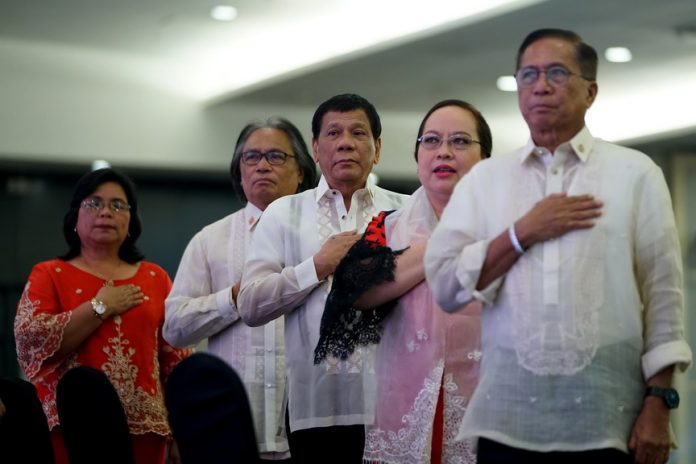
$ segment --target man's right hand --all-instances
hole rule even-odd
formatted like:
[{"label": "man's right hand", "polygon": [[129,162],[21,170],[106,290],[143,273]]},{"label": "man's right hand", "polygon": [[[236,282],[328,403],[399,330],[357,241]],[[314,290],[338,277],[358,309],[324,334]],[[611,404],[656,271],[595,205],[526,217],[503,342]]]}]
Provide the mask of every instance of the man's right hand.
[{"label": "man's right hand", "polygon": [[526,214],[515,223],[515,232],[520,242],[525,249],[536,243],[560,237],[570,231],[574,230],[592,228],[595,224],[595,219],[601,216],[602,203],[590,195],[569,196],[564,193],[556,193],[548,196],[540,201]]},{"label": "man's right hand", "polygon": [[313,258],[317,276],[320,281],[333,274],[338,264],[353,244],[359,240],[362,235],[355,231],[347,231],[331,236],[322,246],[319,251],[315,254]]}]

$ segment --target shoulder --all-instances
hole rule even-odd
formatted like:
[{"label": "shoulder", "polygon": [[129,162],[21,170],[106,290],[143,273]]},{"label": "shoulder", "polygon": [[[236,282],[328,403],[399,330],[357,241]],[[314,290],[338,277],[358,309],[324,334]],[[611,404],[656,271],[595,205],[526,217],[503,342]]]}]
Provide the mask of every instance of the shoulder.
[{"label": "shoulder", "polygon": [[375,202],[380,209],[395,209],[402,205],[410,196],[410,195],[400,193],[392,191],[376,186],[371,186],[375,198]]},{"label": "shoulder", "polygon": [[267,217],[276,217],[289,215],[292,211],[305,205],[313,203],[316,189],[310,189],[302,192],[281,197],[275,200],[266,208],[261,216],[261,220]]},{"label": "shoulder", "polygon": [[50,274],[58,276],[62,275],[69,274],[76,270],[74,267],[67,262],[61,259],[53,259],[40,262],[35,264],[32,269],[32,274],[38,274],[36,273],[46,274]]},{"label": "shoulder", "polygon": [[61,275],[72,270],[64,260],[57,259],[50,260],[39,262],[33,266],[29,276],[29,280],[48,279],[52,280],[59,279]]},{"label": "shoulder", "polygon": [[460,192],[464,191],[483,192],[488,192],[494,185],[497,188],[503,188],[509,179],[515,179],[516,173],[523,170],[522,156],[524,148],[517,150],[485,159],[476,163],[456,185],[452,196],[450,200],[456,199]]},{"label": "shoulder", "polygon": [[243,209],[242,209],[205,226],[192,238],[192,241],[200,240],[204,240],[209,237],[214,237],[229,230],[232,222],[236,220],[243,220]]},{"label": "shoulder", "polygon": [[646,154],[637,150],[612,143],[599,139],[595,139],[594,151],[597,155],[602,157],[603,162],[614,164],[619,164],[623,166],[630,166],[636,169],[645,170],[659,169],[656,163]]},{"label": "shoulder", "polygon": [[61,269],[66,266],[66,262],[60,259],[51,259],[53,260],[48,260],[36,263],[32,269],[45,271],[50,270],[55,271],[57,267]]},{"label": "shoulder", "polygon": [[605,175],[627,188],[642,186],[649,186],[653,188],[666,189],[665,177],[661,168],[646,154],[637,150],[607,142],[597,138],[591,154],[596,158],[597,168]]},{"label": "shoulder", "polygon": [[139,273],[138,273],[141,277],[145,277],[164,278],[165,280],[169,280],[169,276],[167,272],[160,266],[154,263],[147,261],[143,260],[140,264]]},{"label": "shoulder", "polygon": [[244,214],[244,207],[235,212],[224,217],[214,222],[209,224],[202,229],[202,231],[207,229],[211,230],[215,230],[222,229],[227,227],[234,221],[239,219],[243,220]]}]

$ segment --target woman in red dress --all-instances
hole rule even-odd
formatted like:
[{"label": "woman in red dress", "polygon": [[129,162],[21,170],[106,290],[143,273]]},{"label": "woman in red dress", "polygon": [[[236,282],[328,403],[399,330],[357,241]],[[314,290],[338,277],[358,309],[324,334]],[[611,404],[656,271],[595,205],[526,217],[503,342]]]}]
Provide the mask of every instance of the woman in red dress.
[{"label": "woman in red dress", "polygon": [[164,317],[164,301],[171,287],[171,280],[163,268],[144,260],[135,243],[141,232],[134,187],[130,179],[120,172],[107,168],[88,173],[78,181],[70,206],[65,216],[63,230],[70,251],[58,259],[41,262],[34,266],[19,303],[15,323],[15,334],[19,363],[26,375],[36,386],[50,429],[57,463],[68,463],[56,405],[56,388],[59,380],[66,371],[77,366],[89,366],[103,371],[112,383],[121,401],[127,417],[136,463],[164,463],[167,440],[170,434],[163,397],[163,381],[178,362],[189,354],[188,350],[175,349],[164,341],[161,334]]}]

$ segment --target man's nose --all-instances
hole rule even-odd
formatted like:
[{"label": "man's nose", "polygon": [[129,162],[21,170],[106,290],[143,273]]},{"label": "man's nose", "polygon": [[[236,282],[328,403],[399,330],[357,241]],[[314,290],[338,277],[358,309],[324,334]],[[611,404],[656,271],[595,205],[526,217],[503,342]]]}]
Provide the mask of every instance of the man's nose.
[{"label": "man's nose", "polygon": [[548,77],[545,71],[540,71],[537,79],[534,83],[532,87],[534,93],[547,93],[551,91],[552,87],[548,81]]},{"label": "man's nose", "polygon": [[272,169],[272,165],[271,165],[266,157],[267,156],[262,156],[257,165],[256,166],[256,170],[259,171],[268,171]]},{"label": "man's nose", "polygon": [[354,149],[355,147],[355,139],[353,135],[349,132],[346,132],[341,135],[339,142],[338,148],[341,149]]}]

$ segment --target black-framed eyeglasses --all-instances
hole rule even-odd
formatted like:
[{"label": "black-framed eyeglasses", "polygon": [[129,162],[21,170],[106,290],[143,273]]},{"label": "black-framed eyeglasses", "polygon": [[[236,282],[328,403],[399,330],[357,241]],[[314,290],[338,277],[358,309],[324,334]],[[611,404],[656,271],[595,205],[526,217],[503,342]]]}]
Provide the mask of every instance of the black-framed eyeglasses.
[{"label": "black-framed eyeglasses", "polygon": [[111,211],[115,213],[124,213],[130,211],[131,205],[121,200],[116,199],[106,202],[100,198],[96,197],[93,197],[82,200],[81,207],[90,213],[95,214],[102,210],[107,205]]},{"label": "black-framed eyeglasses", "polygon": [[545,74],[546,82],[554,87],[561,87],[567,84],[571,76],[575,75],[585,80],[591,81],[592,80],[580,74],[572,72],[562,65],[553,65],[543,70],[531,66],[520,68],[515,74],[516,81],[519,88],[527,88],[533,86],[538,80],[541,74]]},{"label": "black-framed eyeglasses", "polygon": [[286,162],[288,158],[292,158],[293,156],[278,150],[273,150],[266,152],[262,152],[254,150],[241,153],[241,161],[245,164],[251,166],[257,165],[262,160],[260,159],[265,158],[269,164],[277,166],[278,165],[282,165]]},{"label": "black-framed eyeglasses", "polygon": [[464,134],[455,134],[445,139],[440,135],[431,133],[427,133],[417,139],[418,143],[424,148],[430,150],[435,150],[442,146],[443,142],[446,140],[447,144],[454,150],[459,151],[464,151],[470,148],[475,143],[480,144],[480,141],[475,140],[469,136]]}]

